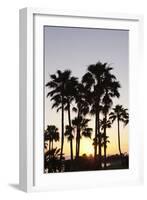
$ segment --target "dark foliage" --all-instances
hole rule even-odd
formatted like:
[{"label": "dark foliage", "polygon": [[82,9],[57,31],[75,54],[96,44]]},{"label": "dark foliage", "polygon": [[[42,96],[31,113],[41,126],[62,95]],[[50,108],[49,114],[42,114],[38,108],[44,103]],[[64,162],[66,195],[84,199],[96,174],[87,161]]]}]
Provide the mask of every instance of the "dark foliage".
[{"label": "dark foliage", "polygon": [[[44,166],[46,171],[49,172],[76,171],[98,170],[105,169],[115,169],[128,168],[128,155],[125,155],[121,152],[120,121],[126,126],[129,122],[129,117],[128,110],[121,105],[116,105],[113,109],[114,98],[119,98],[120,94],[119,90],[121,86],[115,75],[113,73],[113,68],[107,63],[98,62],[95,64],[89,65],[80,82],[78,78],[73,76],[70,70],[66,70],[62,71],[58,70],[55,74],[50,75],[50,81],[46,85],[50,91],[46,94],[52,103],[52,109],[56,109],[57,113],[61,111],[61,133],[59,133],[58,128],[50,124],[44,132],[44,153],[45,151],[44,160]],[[108,133],[108,131],[113,125],[116,120],[118,129],[118,146],[120,155],[107,156],[107,148],[111,143]],[[94,155],[89,157],[85,154],[80,157],[80,142],[82,137],[89,138],[94,148]],[[65,160],[63,151],[64,143],[64,137],[66,137],[70,145],[70,160]],[[90,121],[89,117],[91,114],[95,119],[95,123],[94,134],[93,129],[88,126]],[[61,148],[59,149],[53,147],[54,142],[61,140]],[[73,143],[75,139],[75,156],[73,149]],[[65,117],[67,114],[68,124],[65,124]],[[104,151],[104,155],[102,155],[102,148]],[[95,138],[91,138],[93,134]]]}]

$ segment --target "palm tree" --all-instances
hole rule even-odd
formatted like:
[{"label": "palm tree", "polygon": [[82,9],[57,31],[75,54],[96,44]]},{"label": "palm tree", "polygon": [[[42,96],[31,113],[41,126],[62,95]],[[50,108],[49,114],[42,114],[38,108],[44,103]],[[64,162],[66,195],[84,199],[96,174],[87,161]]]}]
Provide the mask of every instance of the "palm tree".
[{"label": "palm tree", "polygon": [[[96,161],[97,155],[97,144],[98,146],[99,154],[99,168],[101,168],[101,140],[100,123],[99,125],[100,119],[100,113],[102,110],[103,103],[105,106],[105,111],[107,107],[107,111],[108,109],[108,105],[109,107],[112,101],[107,102],[109,101],[108,100],[111,100],[110,97],[118,96],[118,91],[117,91],[120,86],[118,82],[114,80],[116,79],[114,75],[111,74],[111,70],[113,69],[109,67],[107,63],[103,63],[99,62],[98,63],[91,65],[88,68],[88,72],[83,76],[82,81],[82,82],[86,88],[90,93],[90,103],[92,106],[91,113],[95,115],[95,134],[94,145],[95,143],[94,150],[94,156]],[[109,111],[105,112],[105,117],[106,119],[107,112]],[[98,140],[99,142],[99,146],[98,144]]]},{"label": "palm tree", "polygon": [[[99,130],[99,126],[100,108],[100,103],[101,97],[103,93],[103,89],[101,86],[102,78],[104,71],[104,67],[102,63],[98,62],[98,63],[88,66],[88,72],[84,75],[82,79],[82,83],[84,84],[87,89],[88,92],[89,90],[91,94],[90,95],[91,98],[90,103],[92,104],[92,108],[91,113],[95,115],[95,135],[94,144],[95,142],[94,151],[94,156],[96,161],[97,155],[97,136],[100,131]],[[101,157],[101,148],[99,144],[99,157]],[[99,142],[101,139],[102,138],[99,138]]]},{"label": "palm tree", "polygon": [[55,142],[59,141],[59,134],[58,129],[55,125],[51,125],[49,126],[48,124],[47,128],[44,133],[44,139],[45,141],[49,141],[49,151],[52,150],[53,150],[53,143],[55,140]]},{"label": "palm tree", "polygon": [[[48,145],[49,147],[49,151],[50,149],[50,145],[51,139],[49,134],[47,130],[48,129],[44,130],[44,149],[47,149]],[[48,143],[49,141],[49,145]]]},{"label": "palm tree", "polygon": [[112,107],[113,103],[113,98],[117,97],[118,99],[120,95],[118,89],[119,91],[120,86],[119,82],[115,79],[117,78],[110,72],[114,69],[112,68],[107,65],[104,75],[104,79],[103,83],[104,93],[102,99],[102,104],[103,106],[102,111],[104,115],[104,120],[106,124],[104,127],[104,167],[106,167],[106,141],[105,141],[107,138],[106,129],[110,127],[107,126],[109,122],[107,120],[107,116],[111,107]]},{"label": "palm tree", "polygon": [[64,140],[64,112],[65,106],[67,103],[66,91],[67,92],[65,89],[66,89],[66,84],[69,83],[69,79],[71,78],[71,72],[70,70],[66,70],[62,72],[59,70],[58,69],[56,74],[54,74],[50,75],[51,81],[49,81],[45,86],[52,90],[49,93],[48,91],[47,97],[50,97],[53,102],[52,108],[56,108],[57,109],[57,113],[61,108],[61,146],[60,159],[62,159],[63,150]]},{"label": "palm tree", "polygon": [[83,136],[89,138],[91,138],[92,132],[92,128],[89,128],[88,126],[88,122],[91,120],[81,117],[83,116],[78,116],[80,117],[75,117],[74,121],[73,119],[72,122],[74,129],[76,129],[77,134],[76,135],[76,158],[79,158],[80,150],[80,141],[82,137]]},{"label": "palm tree", "polygon": [[112,124],[115,120],[117,121],[118,133],[118,147],[120,155],[121,157],[122,155],[121,147],[120,136],[120,122],[124,122],[123,123],[125,127],[128,123],[129,122],[129,118],[128,109],[123,108],[123,106],[121,105],[116,105],[113,109],[113,110],[109,115],[109,120],[113,121],[112,122]]},{"label": "palm tree", "polygon": [[44,146],[46,150],[48,145],[49,148],[49,152],[51,149],[52,135],[51,136],[50,131],[49,133],[47,128],[45,131],[44,129]]},{"label": "palm tree", "polygon": [[66,125],[66,130],[65,135],[68,136],[68,139],[70,143],[70,147],[71,161],[73,160],[73,138],[72,131],[71,116],[71,105],[75,98],[76,93],[76,91],[77,93],[76,88],[78,84],[78,82],[77,78],[72,76],[73,77],[68,77],[70,78],[66,81],[65,88],[65,95],[66,99],[65,110],[67,110],[68,114],[68,121],[69,125],[67,127]]},{"label": "palm tree", "polygon": [[53,143],[55,140],[55,142],[59,141],[60,137],[59,136],[58,127],[57,129],[54,125],[54,132],[52,144],[52,150],[53,148]]}]

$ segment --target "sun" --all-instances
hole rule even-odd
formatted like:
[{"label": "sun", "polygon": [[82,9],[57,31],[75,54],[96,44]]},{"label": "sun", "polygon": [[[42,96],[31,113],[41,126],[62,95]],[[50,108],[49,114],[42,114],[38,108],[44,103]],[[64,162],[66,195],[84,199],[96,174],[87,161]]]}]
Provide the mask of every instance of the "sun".
[{"label": "sun", "polygon": [[91,140],[87,138],[82,138],[81,141],[80,155],[82,155],[84,154],[88,155],[92,154],[92,156],[94,152],[94,148],[92,144],[92,140]]}]

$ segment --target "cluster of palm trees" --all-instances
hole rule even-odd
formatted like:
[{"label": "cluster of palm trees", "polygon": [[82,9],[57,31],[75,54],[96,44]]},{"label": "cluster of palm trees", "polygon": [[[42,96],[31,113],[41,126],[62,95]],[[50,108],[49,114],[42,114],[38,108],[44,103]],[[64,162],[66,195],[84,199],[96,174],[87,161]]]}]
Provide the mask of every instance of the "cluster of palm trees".
[{"label": "cluster of palm trees", "polygon": [[[107,134],[107,129],[111,127],[114,121],[117,121],[118,131],[118,144],[120,156],[122,155],[121,149],[120,138],[120,121],[127,125],[129,121],[129,117],[128,110],[121,105],[117,105],[113,108],[113,98],[119,98],[120,95],[119,90],[121,86],[119,82],[113,73],[113,68],[106,63],[97,62],[96,64],[89,65],[86,73],[82,76],[81,80],[73,76],[70,70],[66,70],[62,71],[58,70],[55,74],[50,75],[50,81],[46,85],[50,91],[46,94],[50,99],[52,103],[52,109],[56,109],[57,112],[61,111],[61,135],[58,131],[58,128],[53,125],[48,126],[45,132],[45,141],[49,141],[49,150],[53,149],[53,141],[59,141],[59,134],[61,139],[60,160],[63,157],[64,137],[67,137],[70,145],[70,156],[71,164],[74,159],[78,159],[80,154],[80,141],[82,136],[91,138],[94,130],[94,138],[92,143],[94,147],[94,158],[96,165],[96,169],[101,169],[102,165],[102,146],[104,150],[104,166],[106,169],[107,143],[109,143],[109,138]],[[88,126],[89,118],[86,117],[93,115],[95,119],[95,127],[93,131],[93,129]],[[73,153],[73,142],[74,138],[76,142],[75,148],[76,148],[74,157]],[[68,117],[68,124],[65,125],[65,113]],[[76,117],[72,118],[72,113],[75,112]]]}]

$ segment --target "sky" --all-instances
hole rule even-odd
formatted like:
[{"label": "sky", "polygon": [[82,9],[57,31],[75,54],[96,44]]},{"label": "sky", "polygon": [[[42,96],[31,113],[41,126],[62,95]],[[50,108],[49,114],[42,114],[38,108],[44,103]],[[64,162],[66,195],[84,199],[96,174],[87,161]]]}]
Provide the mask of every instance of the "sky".
[{"label": "sky", "polygon": [[[87,28],[65,27],[58,27],[44,26],[44,85],[50,80],[49,75],[56,73],[57,69],[64,70],[69,69],[72,71],[72,75],[76,76],[80,80],[84,73],[86,73],[87,68],[89,64],[94,64],[99,61],[102,62],[106,62],[114,68],[113,72],[114,74],[120,82],[121,86],[119,99],[114,99],[113,107],[117,104],[122,104],[124,107],[129,109],[129,32],[126,30],[113,30],[109,29]],[[51,125],[56,125],[60,133],[61,127],[61,115],[59,110],[58,114],[55,109],[51,109],[52,103],[46,96],[49,89],[45,87],[44,106],[45,123],[44,126]],[[107,130],[107,135],[109,136],[110,144],[108,144],[107,152],[109,155],[118,153],[117,134],[117,127],[115,122],[112,128]],[[128,134],[128,125],[124,128],[122,124],[121,129],[121,142],[122,152],[128,152],[129,147]],[[93,154],[94,150],[92,144],[92,140],[83,138],[81,140],[81,145],[80,154],[86,153],[88,155]],[[70,156],[70,144],[65,137],[64,152],[66,156]],[[90,118],[89,127],[94,128],[94,118],[88,115],[87,118]],[[65,113],[65,124],[68,124],[67,119],[67,113]],[[58,142],[54,145],[60,148],[60,142]],[[72,119],[76,115],[72,112]],[[75,143],[74,145],[74,153],[75,151]]]}]

